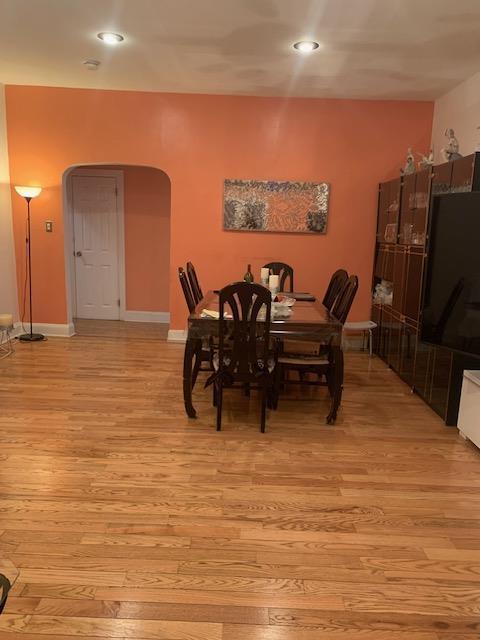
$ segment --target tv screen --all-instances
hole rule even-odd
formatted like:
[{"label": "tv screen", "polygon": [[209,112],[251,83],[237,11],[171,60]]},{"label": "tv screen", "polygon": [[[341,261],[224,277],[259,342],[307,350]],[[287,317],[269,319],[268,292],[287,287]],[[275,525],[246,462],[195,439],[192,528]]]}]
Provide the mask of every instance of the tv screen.
[{"label": "tv screen", "polygon": [[429,254],[424,292],[422,326],[421,337],[423,341],[471,354],[480,355],[480,192],[442,195],[434,197],[429,240]]}]

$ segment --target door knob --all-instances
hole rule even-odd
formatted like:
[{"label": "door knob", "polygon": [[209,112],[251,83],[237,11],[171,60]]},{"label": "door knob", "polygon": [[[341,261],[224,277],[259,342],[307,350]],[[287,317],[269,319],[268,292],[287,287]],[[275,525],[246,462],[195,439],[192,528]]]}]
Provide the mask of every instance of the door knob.
[{"label": "door knob", "polygon": [[76,251],[75,255],[78,257],[82,257],[82,252],[80,251]]}]

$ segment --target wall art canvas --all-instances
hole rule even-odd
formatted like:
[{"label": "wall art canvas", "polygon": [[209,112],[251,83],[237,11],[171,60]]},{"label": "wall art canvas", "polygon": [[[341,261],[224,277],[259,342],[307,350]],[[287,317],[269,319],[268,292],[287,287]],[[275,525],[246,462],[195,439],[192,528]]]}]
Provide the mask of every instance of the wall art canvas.
[{"label": "wall art canvas", "polygon": [[325,234],[327,229],[330,185],[324,182],[320,183],[244,180],[224,180],[224,230],[304,233]]}]

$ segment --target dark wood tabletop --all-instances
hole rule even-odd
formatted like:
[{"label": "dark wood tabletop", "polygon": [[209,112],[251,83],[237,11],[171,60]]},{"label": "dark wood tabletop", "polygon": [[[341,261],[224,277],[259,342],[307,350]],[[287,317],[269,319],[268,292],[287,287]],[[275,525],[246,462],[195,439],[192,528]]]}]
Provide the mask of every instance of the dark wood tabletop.
[{"label": "dark wood tabletop", "polygon": [[[342,330],[342,326],[319,301],[296,301],[292,308],[292,314],[286,318],[276,318],[271,321],[271,334],[275,336],[300,335],[304,338],[310,340],[331,341],[336,344],[340,343]],[[188,321],[188,338],[197,339],[218,334],[218,322],[215,318],[202,317],[202,311],[206,309],[218,311],[219,305],[218,294],[213,291],[209,291],[197,306],[194,312],[190,314]]]}]

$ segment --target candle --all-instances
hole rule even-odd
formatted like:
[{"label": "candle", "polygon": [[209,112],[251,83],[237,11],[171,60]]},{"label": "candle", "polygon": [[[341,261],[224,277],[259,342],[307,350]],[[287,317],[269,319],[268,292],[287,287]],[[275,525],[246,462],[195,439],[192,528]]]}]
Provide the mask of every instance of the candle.
[{"label": "candle", "polygon": [[260,280],[263,285],[267,286],[269,281],[269,269],[264,267],[262,268],[261,269],[261,273]]},{"label": "candle", "polygon": [[4,328],[13,326],[13,316],[10,314],[0,314],[0,327]]},{"label": "candle", "polygon": [[272,293],[277,293],[279,289],[279,276],[277,275],[270,275],[269,278],[269,288]]}]

